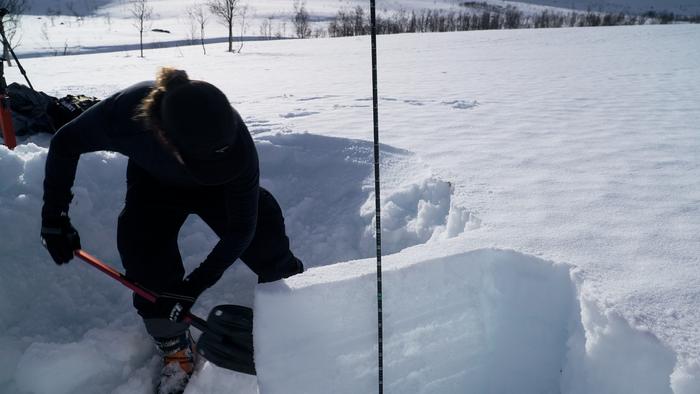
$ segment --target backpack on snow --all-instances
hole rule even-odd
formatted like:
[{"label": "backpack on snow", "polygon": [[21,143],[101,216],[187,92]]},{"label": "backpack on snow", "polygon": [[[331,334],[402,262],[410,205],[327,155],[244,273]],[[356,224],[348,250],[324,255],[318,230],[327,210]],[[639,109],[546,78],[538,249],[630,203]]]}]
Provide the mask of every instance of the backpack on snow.
[{"label": "backpack on snow", "polygon": [[93,97],[82,95],[67,95],[65,97],[52,101],[47,109],[47,115],[51,118],[56,130],[74,119],[91,107],[101,101],[95,97]]},{"label": "backpack on snow", "polygon": [[29,135],[44,132],[52,134],[63,126],[100,101],[96,98],[83,95],[68,95],[62,98],[56,98],[45,93],[33,90],[27,86],[17,83],[12,83],[7,87],[15,132],[17,136]]}]

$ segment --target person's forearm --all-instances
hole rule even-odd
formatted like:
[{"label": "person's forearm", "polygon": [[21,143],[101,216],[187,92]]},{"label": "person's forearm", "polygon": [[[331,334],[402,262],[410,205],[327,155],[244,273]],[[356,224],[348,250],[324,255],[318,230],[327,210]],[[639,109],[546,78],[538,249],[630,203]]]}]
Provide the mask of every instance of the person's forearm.
[{"label": "person's forearm", "polygon": [[72,198],[71,188],[73,184],[79,158],[79,155],[69,153],[68,150],[61,147],[62,142],[60,137],[52,140],[50,148],[47,157],[45,169],[44,190],[44,206],[42,210],[42,216],[56,215],[62,212],[67,212]]},{"label": "person's forearm", "polygon": [[241,255],[248,247],[254,236],[257,222],[258,202],[258,187],[256,181],[255,186],[245,194],[245,198],[232,199],[230,204],[235,204],[235,212],[228,212],[231,231],[225,233],[204,262],[187,277],[189,284],[199,293],[214,285],[223,274]]},{"label": "person's forearm", "polygon": [[188,276],[187,280],[194,289],[197,295],[215,284],[229,267],[236,261],[247,247],[252,239],[252,235],[240,234],[241,235],[232,234],[231,236],[220,240],[205,261]]},{"label": "person's forearm", "polygon": [[54,136],[50,145],[45,168],[44,191],[44,206],[42,210],[42,215],[56,215],[67,211],[72,198],[71,188],[74,182],[79,157],[83,153],[110,149],[111,145],[107,136],[108,130],[108,109],[111,103],[108,99],[94,106],[80,116],[60,129]]}]

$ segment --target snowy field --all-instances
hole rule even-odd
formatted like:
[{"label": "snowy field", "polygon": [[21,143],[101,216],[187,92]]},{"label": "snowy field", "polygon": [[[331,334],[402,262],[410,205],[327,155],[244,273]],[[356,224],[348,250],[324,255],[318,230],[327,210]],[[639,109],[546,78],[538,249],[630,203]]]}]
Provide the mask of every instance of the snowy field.
[{"label": "snowy field", "polygon": [[[379,37],[380,117],[382,138],[383,214],[385,257],[385,390],[392,393],[590,393],[695,394],[700,392],[700,148],[700,27],[695,25],[501,31],[385,36]],[[261,154],[262,183],[280,198],[294,250],[312,269],[286,281],[256,286],[254,276],[238,263],[202,297],[193,311],[202,315],[219,303],[254,305],[257,380],[205,364],[192,381],[187,393],[328,393],[364,393],[376,390],[376,299],[374,293],[371,92],[368,36],[360,38],[250,42],[240,55],[227,54],[224,44],[211,45],[206,58],[196,46],[147,51],[145,60],[125,52],[23,60],[34,86],[53,95],[80,93],[103,97],[132,83],[152,78],[158,66],[173,65],[221,87],[247,121]],[[38,241],[43,172],[48,136],[35,136],[12,152],[0,146],[0,346],[0,390],[4,393],[150,393],[159,362],[124,289],[78,261],[56,268]],[[87,250],[120,268],[115,242],[116,218],[123,204],[125,158],[100,152],[81,159],[70,213]],[[180,244],[190,270],[204,258],[217,239],[198,219],[192,218],[181,231]],[[17,69],[7,69],[8,82],[22,81]]]},{"label": "snowy field", "polygon": [[[116,49],[138,53],[139,31],[135,26],[130,3],[124,0],[85,0],[72,2],[72,12],[66,2],[57,0],[33,0],[28,14],[21,18],[21,31],[13,42],[19,43],[16,53],[28,56],[43,56],[114,51]],[[147,21],[144,33],[144,45],[158,47],[173,47],[187,45],[191,39],[199,40],[199,28],[187,14],[187,9],[195,4],[205,4],[205,1],[181,0],[149,0],[148,4],[153,10],[152,17]],[[263,2],[238,2],[241,7],[247,7],[244,20],[239,17],[235,18],[233,33],[237,40],[242,36],[244,40],[260,39],[260,25],[269,22],[271,35],[289,38],[296,37],[291,19],[293,12],[293,0],[267,0]],[[310,24],[312,28],[321,27],[327,28],[328,20],[341,9],[350,10],[362,5],[368,13],[368,2],[363,0],[306,0],[306,8],[311,16]],[[458,0],[389,0],[377,5],[379,14],[387,12],[430,9],[451,10],[463,10]],[[208,42],[223,42],[228,34],[226,25],[222,25],[216,17],[209,16],[205,28],[205,37]],[[518,3],[525,10],[546,8]],[[47,15],[47,10],[61,10],[60,15]],[[155,32],[151,29],[164,30],[168,32]]]},{"label": "snowy field", "polygon": [[[57,0],[31,0],[31,7],[21,19],[20,32],[12,41],[17,45],[16,52],[25,57],[48,56],[85,53],[112,52],[116,50],[137,55],[140,36],[132,13],[131,2],[124,0],[84,0],[68,2]],[[524,1],[480,0],[477,4],[486,3],[499,7],[514,6],[527,16],[547,11],[567,15],[575,8],[579,12],[587,11],[638,14],[649,10],[664,11],[691,16],[700,14],[700,4],[687,0],[664,1],[662,7],[655,0],[627,0],[623,2],[610,2],[591,0],[573,2],[566,0],[528,0]],[[196,4],[203,5],[205,0],[149,0],[148,4],[153,10],[152,16],[145,25],[144,43],[148,48],[181,47],[198,41],[200,36],[199,26],[187,15],[188,8]],[[268,34],[288,38],[296,37],[291,18],[293,14],[293,0],[268,0],[263,2],[239,2],[240,7],[246,7],[245,18],[237,17],[234,22],[233,34],[236,39],[246,41],[264,39],[260,25],[269,24]],[[461,0],[388,0],[377,2],[377,15],[386,16],[402,11],[409,13],[413,11],[437,10],[459,12],[482,12],[481,6],[465,7],[459,4],[468,3]],[[310,15],[310,24],[312,31],[318,28],[326,29],[330,20],[342,9],[350,12],[359,5],[368,13],[368,2],[364,0],[307,0],[306,8]],[[227,37],[227,27],[210,15],[205,26],[205,41],[209,43],[222,43]]]}]

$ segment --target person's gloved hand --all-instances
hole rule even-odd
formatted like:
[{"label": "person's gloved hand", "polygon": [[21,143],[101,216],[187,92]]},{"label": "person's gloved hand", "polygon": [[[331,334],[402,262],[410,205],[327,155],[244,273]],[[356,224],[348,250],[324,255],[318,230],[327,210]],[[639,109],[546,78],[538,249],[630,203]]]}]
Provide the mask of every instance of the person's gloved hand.
[{"label": "person's gloved hand", "polygon": [[159,293],[156,299],[155,307],[157,315],[162,318],[168,319],[174,322],[180,322],[189,312],[196,300],[199,294],[193,290],[187,281],[183,281],[182,283],[169,291]]},{"label": "person's gloved hand", "polygon": [[267,270],[267,272],[263,272],[259,273],[258,279],[258,283],[266,283],[288,278],[297,274],[303,273],[305,269],[302,261],[297,258],[293,256],[286,263],[275,268],[274,271]]},{"label": "person's gloved hand", "polygon": [[48,251],[56,264],[60,265],[69,262],[74,256],[74,251],[81,248],[80,239],[78,232],[71,224],[67,213],[63,212],[56,216],[47,216],[42,219],[41,237],[43,245]]}]

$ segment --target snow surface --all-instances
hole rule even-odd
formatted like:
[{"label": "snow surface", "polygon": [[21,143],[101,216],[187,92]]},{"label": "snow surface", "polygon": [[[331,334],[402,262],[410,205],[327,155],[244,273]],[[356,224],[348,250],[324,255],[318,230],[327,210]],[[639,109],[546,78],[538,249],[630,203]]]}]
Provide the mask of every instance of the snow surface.
[{"label": "snow surface", "polygon": [[[387,255],[384,282],[387,392],[465,392],[572,393],[661,393],[692,394],[700,392],[700,240],[699,142],[700,28],[693,25],[479,32],[386,36],[379,38],[384,226]],[[313,268],[287,281],[257,286],[249,270],[238,263],[198,301],[194,312],[202,315],[219,303],[254,305],[258,380],[205,364],[195,376],[187,393],[325,393],[332,386],[339,392],[372,392],[376,383],[376,307],[372,235],[371,96],[368,37],[358,38],[250,43],[241,55],[226,54],[224,45],[213,45],[205,58],[197,47],[154,49],[143,59],[122,52],[22,60],[35,86],[53,95],[81,93],[103,97],[134,82],[152,78],[159,65],[174,65],[221,86],[248,123],[260,150],[263,183],[280,198],[294,250]],[[0,388],[7,393],[144,393],[151,392],[159,362],[124,289],[80,262],[56,268],[38,242],[41,187],[48,136],[35,136],[12,151],[0,146],[0,256],[4,273],[0,277]],[[86,249],[119,267],[115,243],[116,218],[123,204],[125,160],[121,155],[103,152],[81,158],[71,214]],[[217,239],[200,220],[191,218],[179,236],[189,270],[205,257]],[[22,81],[17,69],[7,69],[8,81]]]}]

